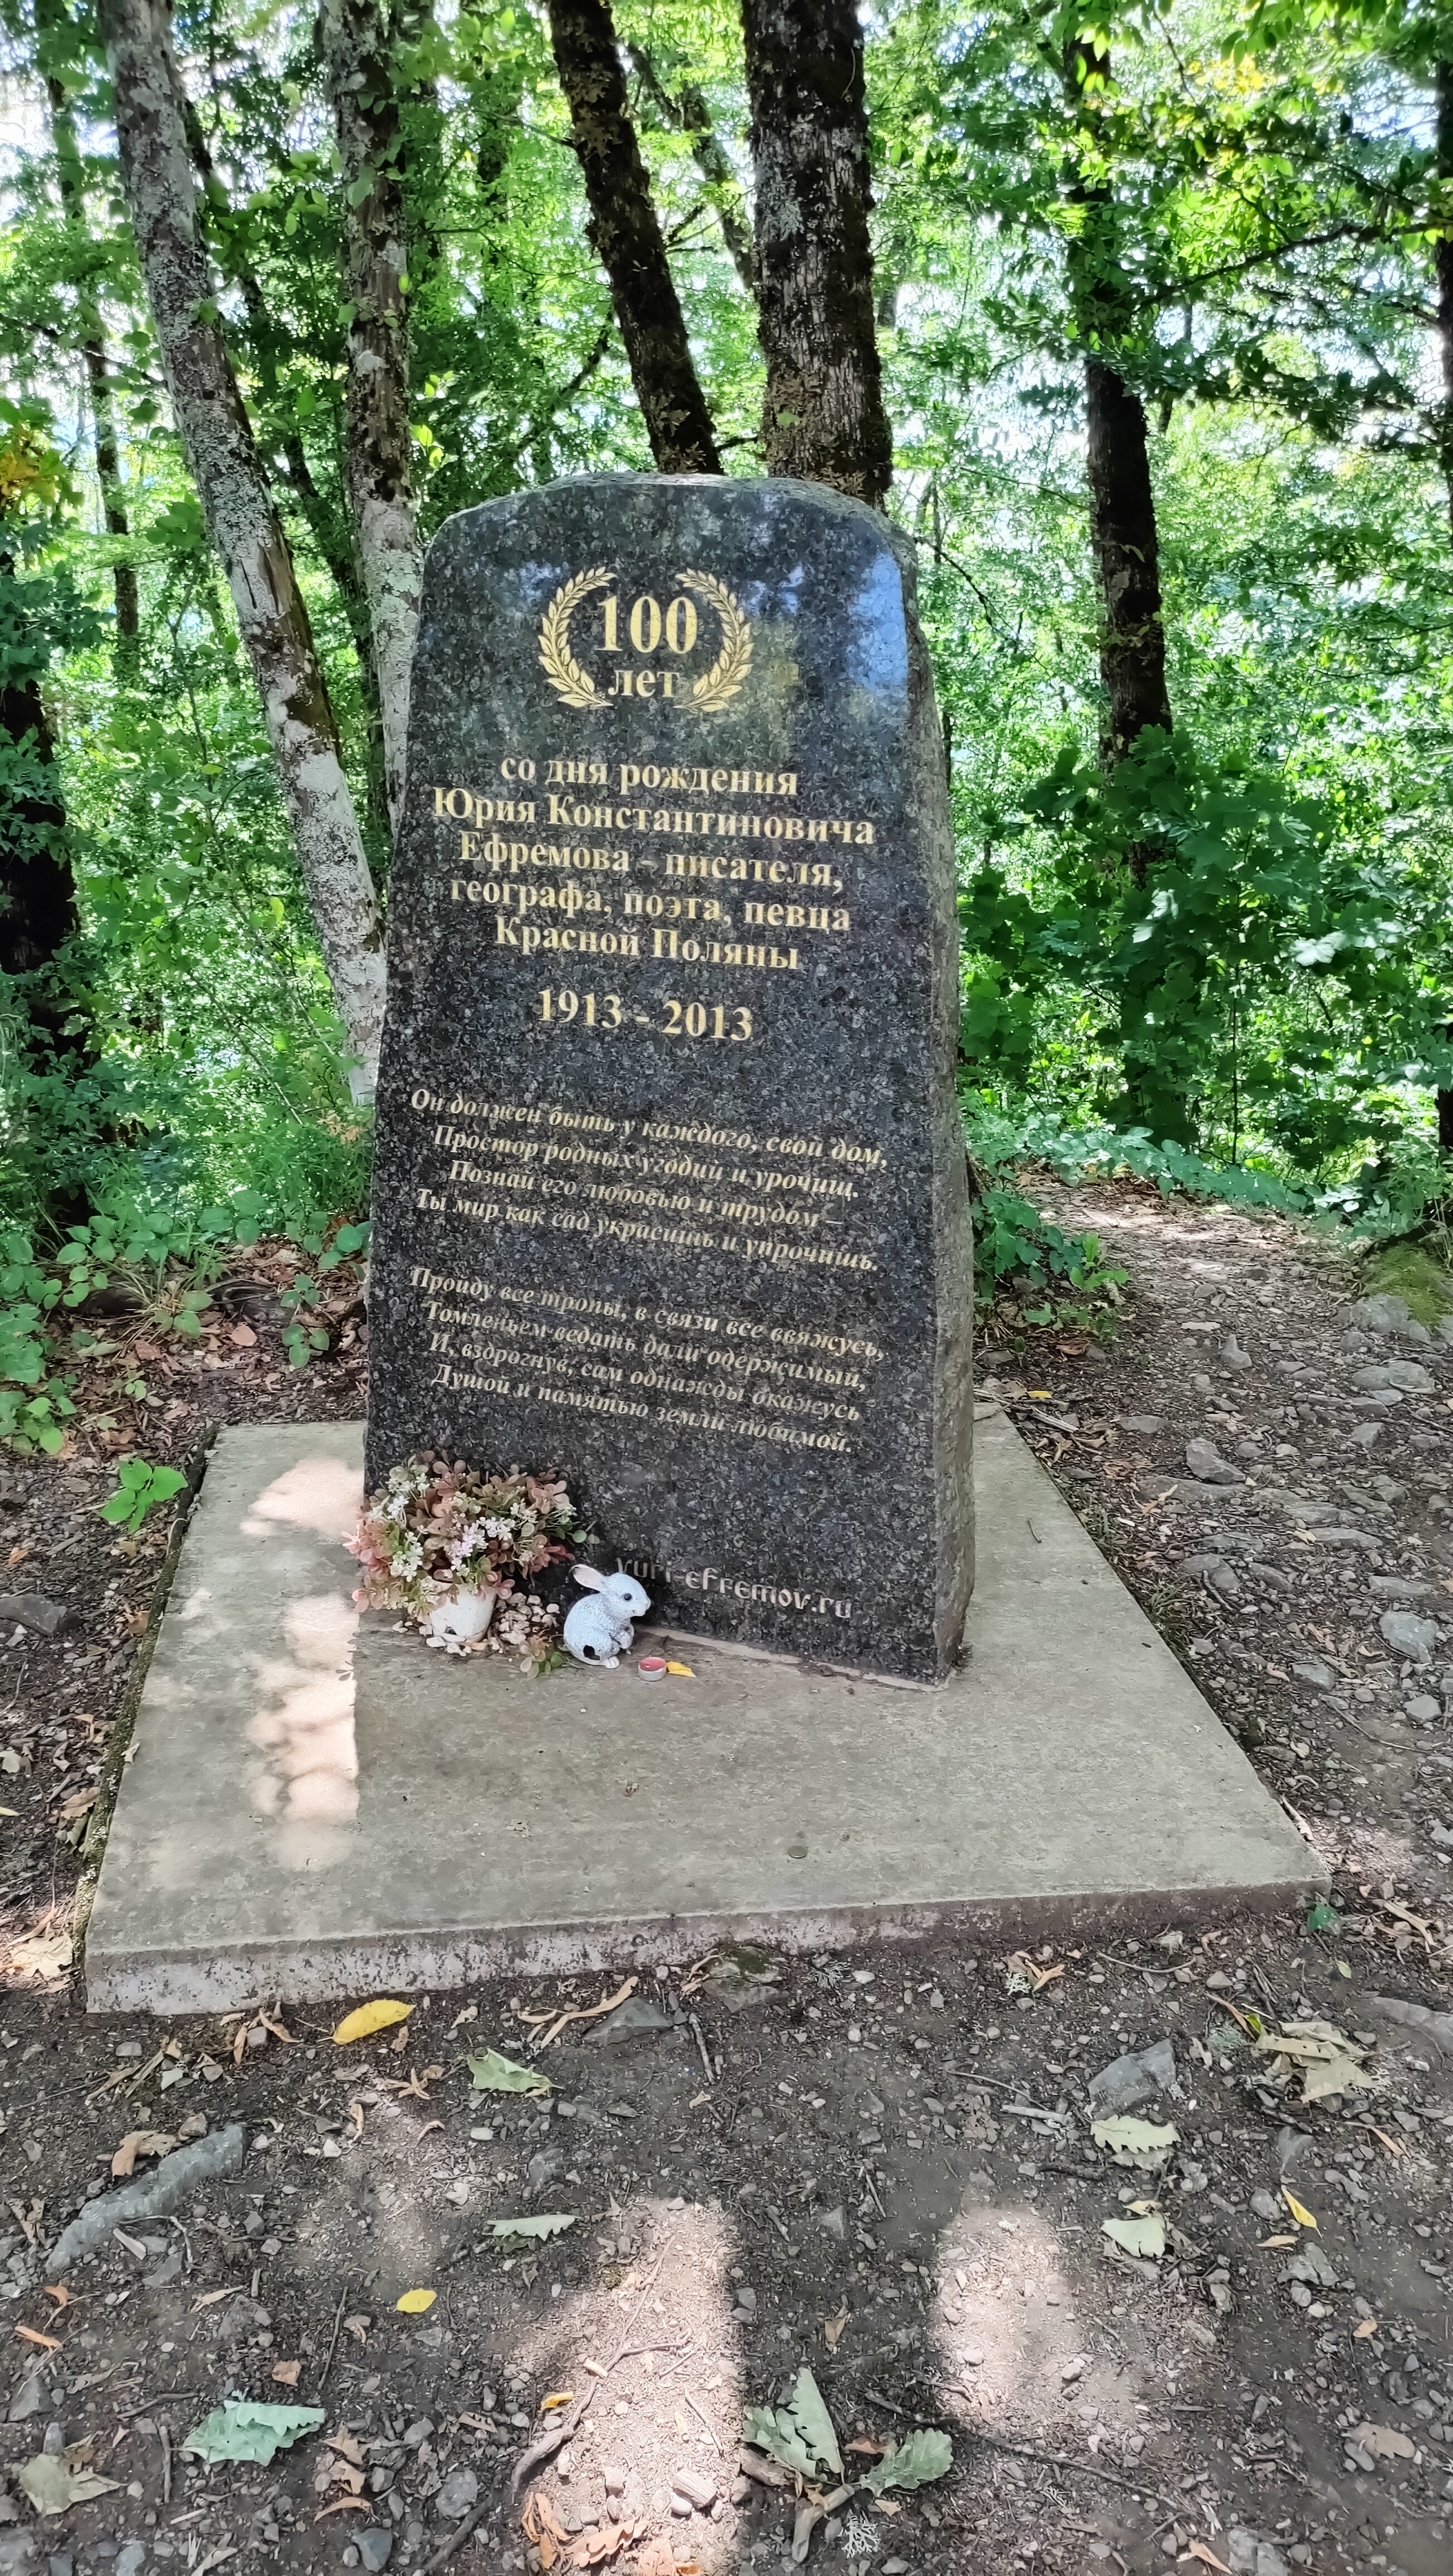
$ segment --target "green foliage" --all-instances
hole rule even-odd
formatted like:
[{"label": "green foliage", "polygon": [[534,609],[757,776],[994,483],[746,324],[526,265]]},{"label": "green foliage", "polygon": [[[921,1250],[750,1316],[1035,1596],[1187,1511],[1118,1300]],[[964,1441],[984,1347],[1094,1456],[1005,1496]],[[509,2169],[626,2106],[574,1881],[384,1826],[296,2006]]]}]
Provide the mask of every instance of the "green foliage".
[{"label": "green foliage", "polygon": [[946,2476],[952,2468],[952,2447],[949,2435],[939,2429],[919,2427],[909,2433],[898,2446],[871,2469],[861,2483],[875,2497],[891,2490],[911,2490]]},{"label": "green foliage", "polygon": [[1012,1287],[1018,1302],[1018,1320],[1028,1324],[1109,1322],[1128,1273],[1108,1263],[1093,1232],[1070,1236],[1013,1188],[992,1185],[979,1196],[974,1205],[975,1267],[976,1294],[986,1304],[1002,1286]]},{"label": "green foliage", "polygon": [[[1427,327],[1453,183],[1438,172],[1429,78],[1452,42],[1444,0],[1317,9],[1198,0],[1101,12],[909,0],[868,26],[880,344],[898,441],[892,513],[921,556],[921,603],[950,733],[965,958],[961,1050],[970,1129],[991,1181],[978,1210],[981,1275],[1034,1314],[1112,1319],[1117,1278],[1097,1246],[1045,1224],[1013,1177],[1024,1162],[1106,1171],[1397,1236],[1442,1192],[1434,1094],[1453,1081],[1453,855],[1445,789],[1453,662],[1447,507],[1453,440]],[[247,664],[172,422],[119,195],[105,74],[89,13],[11,16],[8,62],[35,102],[6,165],[0,340],[0,680],[41,689],[55,757],[28,723],[0,736],[0,858],[59,853],[73,880],[79,930],[40,978],[0,979],[0,1226],[25,1246],[0,1268],[0,1439],[60,1446],[69,1399],[51,1369],[48,1327],[117,1276],[141,1288],[157,1330],[192,1332],[223,1247],[283,1231],[310,1259],[288,1303],[287,1356],[303,1368],[325,1347],[320,1288],[368,1191],[368,1137],[341,1072],[338,1030]],[[426,536],[452,511],[560,474],[650,463],[605,281],[594,256],[543,13],[474,0],[452,13],[395,12],[390,69],[408,214],[414,484]],[[199,0],[175,24],[207,161],[202,205],[222,318],[297,563],[373,861],[387,871],[376,685],[346,495],[342,184],[311,11]],[[721,237],[722,198],[677,110],[690,83],[738,171],[748,167],[738,20],[721,0],[620,0],[634,109],[698,363],[732,472],[756,473],[761,377],[755,315]],[[1151,736],[1108,778],[1081,422],[1086,357],[1109,364],[1147,410],[1175,736]],[[129,530],[104,533],[90,421],[70,417],[88,302],[104,316]],[[64,220],[44,81],[58,82],[81,140],[86,223]],[[125,559],[141,587],[139,670],[114,651],[114,569]]]},{"label": "green foliage", "polygon": [[140,1529],[152,1509],[172,1499],[185,1485],[185,1476],[175,1469],[133,1457],[119,1462],[117,1491],[98,1508],[100,1517],[130,1535]]}]

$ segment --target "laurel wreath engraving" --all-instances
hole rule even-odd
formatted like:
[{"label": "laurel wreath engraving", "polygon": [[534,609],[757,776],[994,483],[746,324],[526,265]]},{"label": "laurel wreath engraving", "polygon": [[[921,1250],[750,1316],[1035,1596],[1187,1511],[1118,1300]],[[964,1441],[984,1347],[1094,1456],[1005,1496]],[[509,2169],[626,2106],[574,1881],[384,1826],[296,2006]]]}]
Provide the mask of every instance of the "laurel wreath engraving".
[{"label": "laurel wreath engraving", "polygon": [[[721,650],[709,670],[694,679],[685,705],[698,716],[717,712],[740,693],[749,675],[752,661],[752,631],[735,595],[715,575],[688,569],[676,577],[717,613],[721,628]],[[595,590],[608,586],[614,575],[605,567],[592,567],[561,584],[544,615],[539,632],[539,660],[554,691],[568,707],[581,711],[606,703],[590,675],[575,659],[570,646],[570,621],[576,609]]]},{"label": "laurel wreath engraving", "polygon": [[594,567],[575,576],[560,586],[545,614],[540,627],[540,661],[552,686],[566,705],[578,711],[602,702],[591,677],[574,658],[569,643],[569,622],[574,611],[589,593],[608,584],[612,576],[606,567]]},{"label": "laurel wreath engraving", "polygon": [[711,669],[693,682],[690,703],[693,711],[701,715],[718,711],[742,690],[750,670],[752,654],[751,629],[734,594],[714,576],[695,570],[683,572],[677,577],[717,611],[722,627],[722,649]]}]

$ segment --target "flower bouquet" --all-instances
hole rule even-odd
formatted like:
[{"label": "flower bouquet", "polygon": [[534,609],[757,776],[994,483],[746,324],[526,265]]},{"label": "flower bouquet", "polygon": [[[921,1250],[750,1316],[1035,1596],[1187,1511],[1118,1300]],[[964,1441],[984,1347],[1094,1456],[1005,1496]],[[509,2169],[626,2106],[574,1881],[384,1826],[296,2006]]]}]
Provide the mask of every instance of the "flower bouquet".
[{"label": "flower bouquet", "polygon": [[586,1539],[563,1481],[532,1477],[516,1469],[505,1475],[479,1475],[462,1463],[425,1455],[392,1471],[383,1490],[369,1499],[348,1548],[360,1561],[363,1578],[353,1597],[360,1606],[398,1611],[420,1628],[427,1644],[458,1654],[479,1651],[518,1653],[525,1668],[544,1673],[560,1660],[557,1608],[528,1586],[552,1563],[567,1561]]}]

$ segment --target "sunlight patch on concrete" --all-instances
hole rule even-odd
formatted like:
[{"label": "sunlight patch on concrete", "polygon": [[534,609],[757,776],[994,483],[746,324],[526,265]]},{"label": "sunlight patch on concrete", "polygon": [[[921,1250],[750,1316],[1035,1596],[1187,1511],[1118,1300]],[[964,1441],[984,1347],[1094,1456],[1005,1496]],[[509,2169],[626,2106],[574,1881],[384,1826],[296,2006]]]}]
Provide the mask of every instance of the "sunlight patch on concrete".
[{"label": "sunlight patch on concrete", "polygon": [[338,1458],[318,1454],[303,1457],[278,1476],[251,1502],[239,1526],[245,1537],[270,1537],[279,1525],[305,1529],[327,1538],[344,1538],[352,1531],[361,1510],[363,1491],[362,1471]]},{"label": "sunlight patch on concrete", "polygon": [[259,1658],[254,1667],[262,1703],[245,1728],[246,1740],[264,1756],[250,1783],[253,1809],[278,1827],[275,1855],[285,1868],[323,1867],[346,1856],[352,1847],[346,1833],[356,1819],[358,1800],[352,1649],[358,1614],[337,1592],[305,1596],[289,1605],[284,1622],[287,1657]]}]

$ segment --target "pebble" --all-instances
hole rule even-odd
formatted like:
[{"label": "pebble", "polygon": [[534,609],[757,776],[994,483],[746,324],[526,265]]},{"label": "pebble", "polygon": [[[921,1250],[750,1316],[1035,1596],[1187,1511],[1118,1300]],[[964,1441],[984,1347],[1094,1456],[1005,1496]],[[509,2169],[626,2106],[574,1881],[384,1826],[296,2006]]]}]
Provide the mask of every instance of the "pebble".
[{"label": "pebble", "polygon": [[44,2405],[44,2391],[40,2377],[33,2373],[22,2378],[8,2409],[7,2420],[14,2423],[24,2422],[41,2411]]},{"label": "pebble", "polygon": [[688,2467],[677,2471],[672,2477],[673,2497],[673,2511],[677,2495],[684,2498],[690,2508],[705,2513],[714,2501],[718,2491],[716,2479],[707,2472]]},{"label": "pebble", "polygon": [[436,2500],[436,2511],[444,2520],[459,2521],[470,2509],[478,2497],[478,2480],[474,2469],[461,2467],[450,2472],[443,2481]]},{"label": "pebble", "polygon": [[1432,1336],[1427,1327],[1413,1319],[1406,1301],[1393,1293],[1378,1293],[1357,1301],[1348,1308],[1345,1320],[1379,1336],[1431,1342]]},{"label": "pebble", "polygon": [[123,2544],[115,2561],[114,2576],[139,2576],[146,2560],[147,2553],[145,2544],[136,2538]]},{"label": "pebble", "polygon": [[380,2576],[387,2565],[393,2548],[393,2533],[385,2528],[374,2526],[366,2529],[356,2535],[356,2544],[362,2566],[369,2571],[369,2576]]},{"label": "pebble", "polygon": [[1418,1693],[1405,1702],[1406,1714],[1419,1723],[1430,1723],[1439,1718],[1443,1712],[1441,1702],[1429,1693]]},{"label": "pebble", "polygon": [[19,1624],[44,1635],[54,1635],[65,1627],[71,1616],[69,1607],[38,1594],[30,1593],[0,1594],[0,1625]]},{"label": "pebble", "polygon": [[1091,2078],[1087,2089],[1091,2107],[1097,2115],[1127,2111],[1158,2094],[1179,2095],[1173,2044],[1168,2035],[1140,2052],[1129,2052],[1117,2058]]},{"label": "pebble", "polygon": [[1239,1375],[1254,1366],[1251,1356],[1239,1342],[1233,1331],[1227,1337],[1221,1348],[1219,1356],[1222,1368]]},{"label": "pebble", "polygon": [[1381,1634],[1394,1651],[1405,1658],[1422,1664],[1430,1661],[1438,1637],[1434,1621],[1403,1611],[1386,1611],[1378,1622]]},{"label": "pebble", "polygon": [[624,2466],[617,2463],[607,2463],[602,2466],[602,2478],[605,2494],[609,2497],[619,2497],[624,2493],[627,2481],[627,2472]]},{"label": "pebble", "polygon": [[1310,1658],[1293,1662],[1292,1674],[1320,1691],[1329,1691],[1336,1687],[1337,1677],[1331,1667],[1319,1659]]},{"label": "pebble", "polygon": [[1153,1436],[1163,1428],[1163,1418],[1148,1414],[1130,1414],[1120,1417],[1120,1427],[1143,1436]]},{"label": "pebble", "polygon": [[539,2149],[529,2160],[527,2171],[528,2190],[531,2196],[535,2196],[558,2178],[565,2170],[565,2156],[562,2148],[552,2146]]},{"label": "pebble", "polygon": [[1241,1485],[1245,1480],[1239,1469],[1221,1456],[1210,1442],[1198,1437],[1187,1441],[1184,1456],[1189,1472],[1198,1482],[1222,1486]]}]

